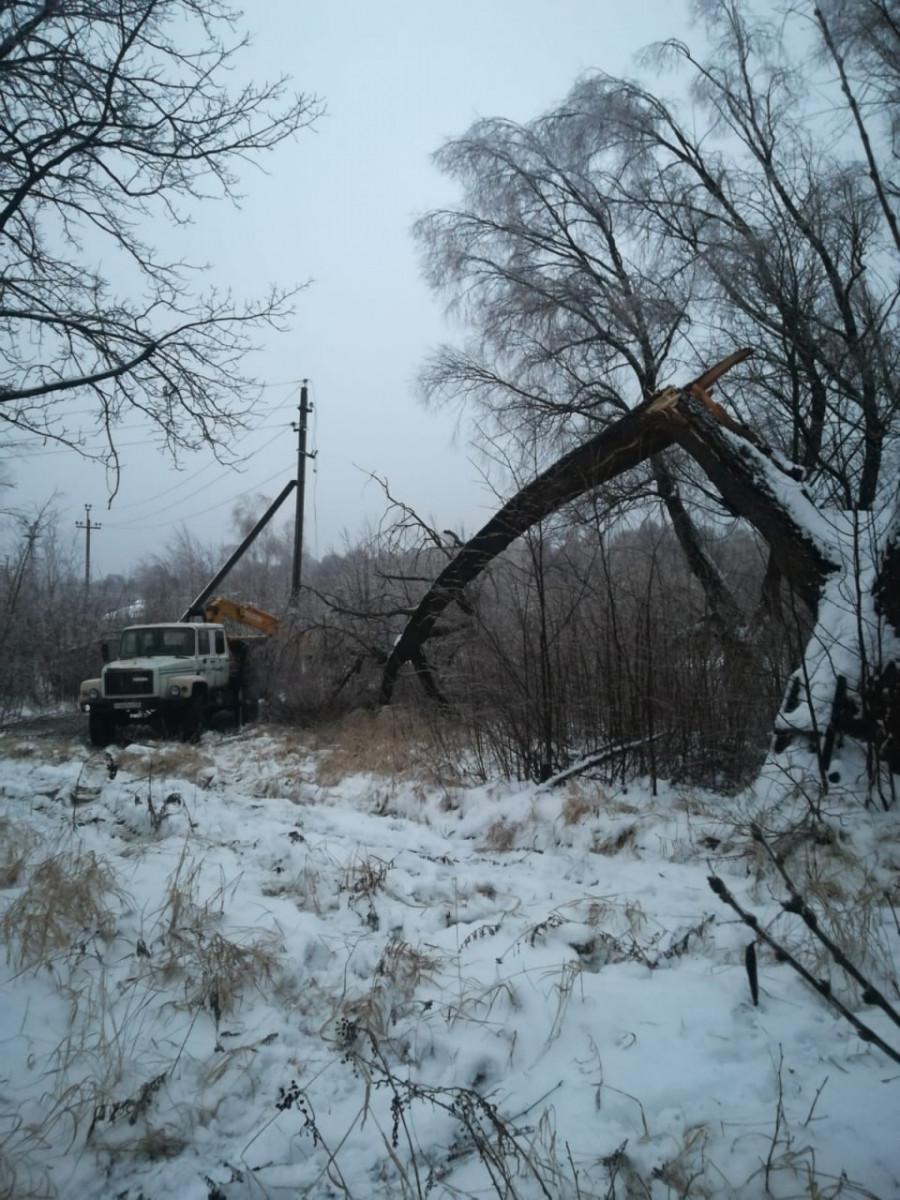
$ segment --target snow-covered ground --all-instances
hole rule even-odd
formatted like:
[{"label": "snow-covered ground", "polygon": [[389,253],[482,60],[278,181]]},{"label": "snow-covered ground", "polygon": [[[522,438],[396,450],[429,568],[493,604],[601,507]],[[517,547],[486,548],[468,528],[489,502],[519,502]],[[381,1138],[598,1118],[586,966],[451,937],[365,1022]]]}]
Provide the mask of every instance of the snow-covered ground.
[{"label": "snow-covered ground", "polygon": [[0,1196],[136,1200],[248,1200],[252,1197],[697,1197],[900,1196],[900,1064],[869,1043],[767,947],[759,946],[759,1004],[753,1005],[744,958],[753,931],[709,889],[711,873],[892,1047],[900,1049],[900,1029],[843,977],[797,916],[781,911],[787,887],[748,824],[754,818],[824,923],[896,1005],[900,947],[900,841],[897,818],[835,797],[811,835],[808,802],[706,795],[682,788],[611,787],[577,778],[555,789],[503,782],[475,785],[427,769],[395,745],[393,769],[341,774],[339,749],[308,749],[301,734],[262,728],[228,737],[208,733],[199,747],[135,744],[106,758],[75,739],[35,740],[15,731],[0,735],[0,928],[6,949],[0,994]]}]

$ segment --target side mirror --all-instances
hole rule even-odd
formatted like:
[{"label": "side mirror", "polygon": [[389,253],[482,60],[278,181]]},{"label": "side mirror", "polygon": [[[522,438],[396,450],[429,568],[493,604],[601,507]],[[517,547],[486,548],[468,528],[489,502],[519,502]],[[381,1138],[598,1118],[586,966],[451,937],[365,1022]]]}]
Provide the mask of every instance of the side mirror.
[{"label": "side mirror", "polygon": [[104,663],[110,662],[110,654],[109,645],[106,641],[102,641],[100,647],[102,659]]}]

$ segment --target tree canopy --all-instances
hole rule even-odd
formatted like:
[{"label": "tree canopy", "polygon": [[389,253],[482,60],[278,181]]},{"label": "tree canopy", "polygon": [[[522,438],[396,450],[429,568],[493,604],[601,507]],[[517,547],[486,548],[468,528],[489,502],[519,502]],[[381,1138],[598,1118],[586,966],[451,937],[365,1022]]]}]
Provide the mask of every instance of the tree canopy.
[{"label": "tree canopy", "polygon": [[649,50],[647,59],[690,86],[690,105],[671,102],[639,83],[594,72],[579,80],[560,107],[522,126],[500,118],[481,121],[437,151],[436,162],[463,187],[459,206],[427,214],[417,228],[430,281],[473,330],[466,345],[439,350],[422,374],[426,395],[434,401],[465,400],[500,434],[530,423],[545,445],[569,444],[653,393],[669,379],[748,343],[757,349],[743,376],[739,410],[771,444],[807,469],[820,495],[845,507],[872,508],[898,415],[897,188],[894,134],[898,34],[887,3],[762,6],[716,0],[699,6],[711,50],[701,58],[682,42],[666,42]]},{"label": "tree canopy", "polygon": [[0,8],[0,333],[5,348],[0,371],[0,418],[14,428],[78,446],[77,423],[66,418],[76,399],[89,401],[108,448],[103,457],[118,478],[114,431],[124,412],[144,413],[172,452],[202,444],[220,447],[253,400],[253,384],[240,365],[260,326],[281,323],[290,311],[292,289],[275,286],[257,300],[198,286],[198,267],[165,250],[165,230],[191,223],[201,202],[237,198],[242,165],[268,152],[311,122],[321,110],[316,98],[289,92],[287,79],[233,86],[233,69],[248,39],[237,31],[238,14],[219,0],[10,0]]}]

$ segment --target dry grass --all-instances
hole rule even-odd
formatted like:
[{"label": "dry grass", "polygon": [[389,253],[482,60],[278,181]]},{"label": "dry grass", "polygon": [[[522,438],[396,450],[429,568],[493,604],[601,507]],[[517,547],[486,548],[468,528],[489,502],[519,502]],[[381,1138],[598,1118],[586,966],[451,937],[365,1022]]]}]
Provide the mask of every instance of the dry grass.
[{"label": "dry grass", "polygon": [[708,814],[709,810],[709,802],[702,798],[689,794],[674,798],[671,803],[671,807],[674,812],[682,812],[690,816],[703,816]]},{"label": "dry grass", "polygon": [[[885,898],[883,890],[872,878],[866,878],[856,885],[842,886],[834,879],[817,879],[813,875],[805,887],[806,898],[815,910],[823,928],[847,958],[865,973],[873,977],[875,982],[891,996],[897,996],[900,985],[900,965],[894,961],[885,932]],[[808,937],[803,933],[807,953],[816,973],[823,976],[833,969],[831,957],[817,940]],[[856,986],[848,977],[847,982],[855,990]]]},{"label": "dry grass", "polygon": [[23,892],[6,911],[0,921],[0,933],[7,945],[10,958],[21,969],[33,967],[46,962],[54,955],[98,937],[110,942],[116,933],[116,921],[109,904],[111,898],[123,903],[127,898],[109,865],[92,851],[82,853],[61,853],[38,864]]},{"label": "dry grass", "polygon": [[570,784],[568,792],[563,802],[561,812],[563,824],[567,826],[573,826],[579,824],[586,818],[593,817],[598,814],[600,806],[599,796],[587,796],[579,786]]},{"label": "dry grass", "polygon": [[177,951],[169,957],[165,967],[170,974],[176,962],[184,978],[185,999],[190,1008],[207,1007],[217,1018],[235,1011],[241,994],[252,988],[262,992],[265,985],[271,983],[277,970],[280,941],[274,934],[249,933],[241,943],[216,932],[202,937],[197,931],[187,931],[179,940]]},{"label": "dry grass", "polygon": [[413,1055],[412,1042],[405,1022],[400,1023],[400,1018],[408,1012],[420,1014],[422,1005],[415,1002],[415,993],[423,982],[432,980],[440,965],[439,959],[425,953],[397,937],[389,942],[376,965],[369,989],[362,995],[344,998],[332,1018],[335,1040],[341,1050],[349,1050],[360,1035],[375,1036],[400,1061],[409,1062]]},{"label": "dry grass", "polygon": [[79,1115],[86,1107],[86,1087],[74,1083],[55,1095],[49,1093],[43,1096],[39,1113],[27,1120],[21,1111],[5,1110],[0,1115],[0,1200],[59,1200],[60,1195],[46,1160],[46,1149],[50,1145],[71,1147],[79,1126]]},{"label": "dry grass", "polygon": [[[576,1168],[567,1141],[563,1155],[561,1134],[551,1105],[523,1126],[478,1089],[484,1085],[478,1078],[469,1086],[433,1086],[424,1081],[414,1081],[394,1071],[384,1044],[370,1030],[354,1031],[344,1051],[365,1091],[359,1119],[364,1123],[374,1107],[373,1098],[379,1092],[390,1095],[391,1129],[381,1131],[387,1156],[371,1195],[411,1198],[431,1195],[437,1183],[440,1195],[490,1195],[516,1200],[526,1197],[587,1197],[601,1194],[591,1186],[590,1192],[581,1190],[581,1178],[593,1186],[588,1162]],[[445,1151],[434,1145],[426,1148],[419,1142],[414,1111],[419,1107],[445,1113],[453,1122],[453,1132]],[[650,1197],[650,1188],[640,1180],[644,1190],[624,1193],[603,1187],[604,1196]],[[466,1173],[467,1191],[455,1186],[454,1173],[460,1165]],[[332,1179],[337,1175],[344,1195],[350,1194],[331,1155]]]},{"label": "dry grass", "polygon": [[382,980],[395,996],[407,1001],[411,998],[423,979],[431,979],[440,965],[439,959],[432,955],[427,954],[399,938],[395,938],[386,947],[375,969],[375,980]]},{"label": "dry grass", "polygon": [[[858,1008],[870,984],[892,1000],[900,993],[900,968],[893,945],[898,924],[897,910],[887,889],[885,865],[891,861],[890,850],[886,856],[884,842],[892,837],[890,829],[880,830],[880,847],[875,853],[865,838],[866,853],[861,855],[848,829],[806,817],[779,829],[772,818],[764,832],[757,823],[736,827],[736,844],[752,878],[751,897],[755,903],[779,902],[783,910],[769,929],[781,948],[772,950],[777,961],[789,954],[851,1009]],[[854,977],[854,970],[862,974],[864,982]],[[809,919],[802,912],[807,907]]]},{"label": "dry grass", "polygon": [[635,804],[619,795],[610,796],[602,789],[582,781],[571,781],[568,786],[568,792],[562,804],[561,814],[564,825],[575,825],[587,818],[596,818],[602,814],[631,816],[646,815],[647,807]]},{"label": "dry grass", "polygon": [[68,763],[84,755],[84,748],[78,743],[64,740],[36,739],[24,737],[20,740],[14,740],[7,735],[0,738],[0,752],[4,759],[12,761],[34,760],[41,763],[53,764]]},{"label": "dry grass", "polygon": [[[201,868],[185,848],[171,876],[165,883],[160,906],[144,923],[135,965],[127,980],[115,979],[103,966],[107,955],[91,954],[69,957],[70,970],[54,973],[59,994],[69,1001],[72,1015],[68,1032],[50,1057],[47,1076],[55,1081],[38,1101],[21,1107],[20,1115],[0,1105],[0,1200],[58,1196],[53,1180],[39,1165],[47,1159],[47,1148],[71,1149],[89,1124],[86,1143],[114,1158],[152,1160],[179,1156],[189,1144],[182,1128],[154,1113],[154,1095],[166,1080],[169,1066],[160,1047],[156,1017],[169,1005],[211,1012],[218,1032],[220,1019],[237,1008],[242,994],[251,986],[261,990],[275,980],[282,943],[275,933],[221,929],[228,892],[224,882],[210,889]],[[117,936],[116,902],[126,900],[109,865],[91,852],[55,854],[28,872],[28,885],[4,913],[0,929],[12,961],[23,968],[50,962],[54,955],[86,949],[93,938],[111,941]],[[142,1084],[135,1090],[135,1072],[151,1064]],[[124,958],[132,962],[133,942]]]},{"label": "dry grass", "polygon": [[14,886],[20,881],[29,855],[35,843],[35,837],[27,828],[5,818],[0,818],[0,889]]},{"label": "dry grass", "polygon": [[39,756],[42,761],[46,760],[48,755],[44,753],[45,748],[32,741],[16,742],[11,742],[4,739],[2,745],[3,759],[17,761],[35,758]]},{"label": "dry grass", "polygon": [[507,852],[514,848],[517,840],[522,831],[522,824],[501,819],[492,823],[484,833],[484,845],[496,851]]},{"label": "dry grass", "polygon": [[199,781],[207,772],[215,770],[215,760],[198,745],[193,743],[170,742],[152,748],[152,753],[148,754],[147,746],[124,747],[115,757],[120,768],[137,777],[176,777]]},{"label": "dry grass", "polygon": [[[784,901],[789,893],[779,871],[784,871],[795,889],[812,908],[822,928],[843,954],[890,996],[897,996],[900,985],[900,965],[895,960],[886,929],[896,928],[897,913],[886,885],[889,876],[883,868],[890,860],[889,853],[879,866],[860,855],[847,829],[820,822],[800,824],[767,839],[768,851],[755,838],[747,854],[755,873],[755,896],[765,897],[772,893]],[[816,976],[828,977],[836,969],[830,953],[804,924],[784,914],[779,923],[779,932]],[[880,856],[892,838],[891,830],[882,831]],[[841,970],[850,992],[858,992],[858,986]],[[780,869],[773,864],[772,853],[779,855]]]},{"label": "dry grass", "polygon": [[241,743],[240,762],[231,762],[229,782],[239,785],[245,793],[257,799],[286,798],[295,803],[300,802],[304,788],[315,782],[315,772],[311,760],[307,731],[269,727],[263,731],[258,729],[252,734],[243,734],[229,740]]},{"label": "dry grass", "polygon": [[594,831],[591,847],[593,853],[605,856],[614,856],[626,848],[633,845],[637,836],[638,828],[637,824],[629,824],[622,827],[617,833],[602,837],[598,831]]},{"label": "dry grass", "polygon": [[375,712],[359,711],[350,714],[332,725],[322,727],[310,735],[310,747],[317,756],[317,780],[324,787],[334,787],[349,775],[370,774],[403,781],[420,780],[440,786],[460,781],[458,748],[450,746],[445,739],[446,730],[439,733],[418,713],[397,706]]},{"label": "dry grass", "polygon": [[370,897],[383,889],[388,874],[393,864],[375,857],[353,860],[343,871],[339,889],[356,895]]},{"label": "dry grass", "polygon": [[155,927],[147,930],[142,940],[144,969],[151,976],[157,976],[167,985],[180,980],[185,1002],[189,1009],[208,1008],[218,1022],[220,1016],[235,1010],[241,992],[252,987],[261,991],[276,975],[281,947],[281,938],[273,932],[249,931],[238,940],[224,936],[218,929],[224,910],[225,887],[216,888],[204,901],[199,900],[201,862],[188,860],[186,848],[166,886],[164,904],[156,915]]}]

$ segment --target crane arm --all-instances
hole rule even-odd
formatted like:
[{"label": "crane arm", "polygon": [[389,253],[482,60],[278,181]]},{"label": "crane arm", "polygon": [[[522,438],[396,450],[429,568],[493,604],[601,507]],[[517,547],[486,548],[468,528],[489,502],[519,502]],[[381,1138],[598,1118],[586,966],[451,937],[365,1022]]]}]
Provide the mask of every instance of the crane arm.
[{"label": "crane arm", "polygon": [[259,630],[265,634],[272,635],[279,629],[280,623],[276,617],[251,604],[239,604],[225,597],[219,596],[207,602],[204,607],[204,616],[207,621],[218,622],[225,617]]}]

